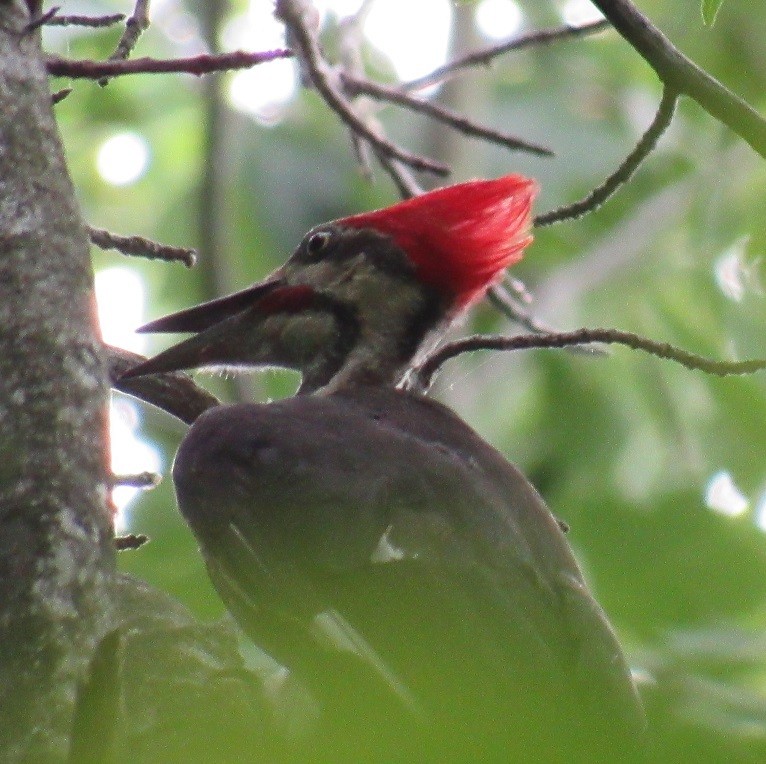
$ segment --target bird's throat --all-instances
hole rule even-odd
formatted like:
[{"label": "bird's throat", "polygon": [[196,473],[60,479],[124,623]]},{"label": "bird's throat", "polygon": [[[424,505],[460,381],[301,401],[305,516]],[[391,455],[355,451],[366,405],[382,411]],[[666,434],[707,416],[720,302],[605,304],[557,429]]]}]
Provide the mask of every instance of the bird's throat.
[{"label": "bird's throat", "polygon": [[[364,311],[358,317],[358,323],[351,333],[355,338],[353,342],[340,341],[335,344],[334,353],[327,356],[318,356],[313,366],[304,370],[304,377],[300,393],[330,394],[346,389],[371,385],[389,387],[395,387],[401,382],[424,343],[445,326],[445,313],[441,300],[429,294],[423,299],[412,303],[408,311],[392,310],[390,322],[365,322]],[[338,333],[349,332],[350,327],[338,324]],[[339,353],[340,348],[346,352]]]}]

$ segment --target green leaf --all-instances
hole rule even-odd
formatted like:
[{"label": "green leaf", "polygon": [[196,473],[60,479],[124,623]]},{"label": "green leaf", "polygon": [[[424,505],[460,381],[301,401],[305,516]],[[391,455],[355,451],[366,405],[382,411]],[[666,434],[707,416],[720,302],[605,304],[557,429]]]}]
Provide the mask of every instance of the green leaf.
[{"label": "green leaf", "polygon": [[701,11],[703,22],[707,26],[713,26],[714,23],[719,10],[724,0],[701,0]]}]

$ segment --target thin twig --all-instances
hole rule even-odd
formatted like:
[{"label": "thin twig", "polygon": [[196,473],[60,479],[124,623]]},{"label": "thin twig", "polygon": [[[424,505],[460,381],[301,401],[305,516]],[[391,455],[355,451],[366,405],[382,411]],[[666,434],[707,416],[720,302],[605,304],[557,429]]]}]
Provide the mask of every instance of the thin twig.
[{"label": "thin twig", "polygon": [[766,159],[766,120],[749,105],[685,56],[628,0],[592,0],[621,36],[646,60],[666,86],[676,92],[690,96],[706,111],[734,131],[762,156]]},{"label": "thin twig", "polygon": [[141,35],[150,26],[149,11],[149,0],[136,0],[133,12],[126,22],[124,31],[120,39],[114,52],[110,57],[113,60],[122,60],[127,59],[132,51],[135,47]]},{"label": "thin twig", "polygon": [[146,544],[149,540],[148,536],[141,534],[129,534],[122,536],[115,536],[114,543],[117,551],[135,550]]},{"label": "thin twig", "polygon": [[33,15],[31,19],[24,27],[21,34],[28,34],[49,23],[50,21],[60,9],[59,6],[55,6],[48,9],[47,11]]},{"label": "thin twig", "polygon": [[598,208],[623,185],[628,181],[641,163],[656,146],[659,139],[671,122],[679,95],[669,87],[665,86],[660,104],[652,122],[632,151],[613,174],[581,200],[572,204],[563,206],[535,217],[534,222],[535,227],[542,227],[565,220],[578,218]]},{"label": "thin twig", "polygon": [[[363,31],[363,22],[372,7],[374,0],[365,0],[355,15],[339,22],[340,35],[339,48],[344,73],[361,77],[365,74],[363,57],[361,51],[364,38]],[[380,152],[373,152],[382,168],[392,179],[400,196],[405,199],[417,196],[423,192],[411,170],[402,163]],[[363,173],[367,176],[372,174],[369,154],[374,149],[351,130],[353,145]],[[365,101],[371,110],[379,108],[375,103]]]},{"label": "thin twig", "polygon": [[138,236],[122,236],[103,229],[88,227],[88,231],[91,242],[102,249],[114,249],[126,255],[144,257],[150,259],[160,259],[166,261],[179,261],[188,267],[193,267],[196,263],[196,253],[195,249],[166,245]]},{"label": "thin twig", "polygon": [[394,183],[400,196],[404,199],[410,198],[421,195],[423,191],[409,169],[400,162],[389,157],[378,151],[376,158],[386,173],[390,176]]},{"label": "thin twig", "polygon": [[[490,289],[487,294],[489,302],[498,310],[511,320],[535,334],[554,335],[562,333],[560,331],[540,321],[517,299],[511,293],[504,285],[500,284]],[[592,347],[574,346],[567,349],[574,353],[591,355],[606,355],[606,351],[594,346]]]},{"label": "thin twig", "polygon": [[435,373],[444,362],[463,353],[481,350],[493,350],[506,351],[539,348],[561,348],[592,343],[619,344],[679,363],[687,368],[718,376],[753,374],[766,368],[766,358],[734,362],[720,361],[701,356],[665,343],[655,341],[630,332],[606,328],[582,328],[574,331],[550,334],[528,334],[511,336],[493,335],[477,335],[446,344],[429,355],[414,373],[424,390],[429,387]]},{"label": "thin twig", "polygon": [[112,386],[119,391],[136,397],[161,409],[188,424],[192,424],[205,410],[221,404],[217,398],[202,388],[196,385],[188,375],[180,372],[167,373],[127,379],[121,379],[121,375],[146,360],[144,357],[116,347],[107,346],[106,349]]},{"label": "thin twig", "polygon": [[567,26],[541,30],[524,35],[502,43],[473,52],[452,61],[438,68],[424,76],[402,84],[401,89],[406,90],[418,90],[439,83],[460,70],[481,65],[488,66],[496,58],[506,53],[538,45],[542,45],[565,39],[587,35],[604,30],[610,25],[605,19],[580,26]]},{"label": "thin twig", "polygon": [[93,61],[88,59],[80,60],[65,59],[57,56],[47,56],[46,65],[48,73],[53,76],[60,76],[75,79],[95,79],[142,73],[187,73],[197,76],[216,71],[223,71],[247,68],[279,59],[290,58],[294,55],[290,49],[276,49],[270,51],[256,52],[236,51],[218,55],[203,54],[187,58],[165,59],[143,58],[124,60]]},{"label": "thin twig", "polygon": [[[133,12],[126,22],[124,30],[115,50],[109,58],[113,60],[125,60],[129,58],[141,35],[150,26],[149,11],[149,0],[136,0]],[[107,85],[110,77],[103,77],[98,80],[98,84],[103,87]]]},{"label": "thin twig", "polygon": [[121,22],[126,18],[125,14],[119,13],[110,15],[98,16],[70,15],[61,16],[54,15],[43,23],[47,26],[78,26],[94,28],[101,28],[111,26]]},{"label": "thin twig", "polygon": [[51,102],[54,106],[59,103],[69,96],[73,92],[73,88],[63,88],[51,94]]},{"label": "thin twig", "polygon": [[532,303],[534,298],[524,282],[519,278],[512,276],[506,272],[503,281],[504,286],[515,299],[524,305],[528,305]]},{"label": "thin twig", "polygon": [[[364,42],[363,23],[373,4],[366,0],[355,14],[340,20],[337,27],[338,33],[338,45],[340,65],[345,73],[363,77],[365,73],[362,47]],[[355,156],[362,175],[371,184],[374,180],[374,172],[372,166],[372,154],[371,147],[353,131],[349,130],[350,138]],[[366,100],[363,104],[372,108],[379,108]],[[357,108],[361,105],[357,100]]]},{"label": "thin twig", "polygon": [[111,480],[112,486],[125,486],[148,489],[156,487],[162,481],[162,476],[156,473],[146,471],[133,474],[118,474],[112,475]]},{"label": "thin twig", "polygon": [[363,94],[379,100],[390,102],[416,112],[421,113],[441,122],[466,135],[475,137],[515,150],[523,151],[542,156],[553,156],[554,152],[546,147],[482,125],[468,118],[437,104],[409,95],[401,90],[341,72],[340,79],[345,91],[352,97]]},{"label": "thin twig", "polygon": [[327,104],[351,130],[371,144],[377,153],[381,153],[419,170],[428,171],[438,175],[447,175],[450,169],[443,164],[400,148],[360,119],[354,111],[343,94],[341,85],[335,73],[323,59],[317,39],[310,29],[309,19],[314,11],[313,7],[304,0],[277,0],[275,14],[288,28],[291,39],[295,44],[303,66],[317,90]]},{"label": "thin twig", "polygon": [[365,142],[354,131],[350,130],[348,131],[352,149],[361,175],[368,183],[374,183],[374,173],[371,158],[371,147]]},{"label": "thin twig", "polygon": [[554,329],[537,320],[520,302],[513,297],[505,286],[501,284],[491,288],[487,295],[490,303],[498,310],[508,318],[531,332],[538,334],[546,334],[557,333]]}]

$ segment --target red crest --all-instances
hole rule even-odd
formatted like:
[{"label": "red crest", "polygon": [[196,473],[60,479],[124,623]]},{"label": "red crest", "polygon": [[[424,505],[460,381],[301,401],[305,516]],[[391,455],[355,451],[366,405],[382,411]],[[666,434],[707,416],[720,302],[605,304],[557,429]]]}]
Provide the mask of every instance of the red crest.
[{"label": "red crest", "polygon": [[361,228],[371,228],[389,235],[414,263],[419,277],[425,283],[453,296],[455,311],[464,308],[482,297],[488,288],[499,281],[504,270],[521,259],[524,248],[531,243],[531,208],[538,186],[533,180],[514,174],[491,180],[475,180],[439,189],[385,208],[348,217],[337,221],[342,225]]}]

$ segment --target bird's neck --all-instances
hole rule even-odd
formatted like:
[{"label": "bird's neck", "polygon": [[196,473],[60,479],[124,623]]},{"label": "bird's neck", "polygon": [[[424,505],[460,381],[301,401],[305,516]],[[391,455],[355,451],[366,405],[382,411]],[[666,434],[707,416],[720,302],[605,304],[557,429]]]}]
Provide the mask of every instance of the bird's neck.
[{"label": "bird's neck", "polygon": [[[423,347],[431,344],[430,340],[445,323],[444,307],[436,300],[425,300],[414,310],[405,314],[392,313],[391,320],[381,322],[379,314],[374,322],[365,322],[363,313],[358,316],[356,326],[339,326],[338,340],[327,354],[317,355],[311,364],[303,368],[303,379],[299,394],[315,393],[325,395],[356,387],[375,386],[395,387],[402,379]],[[341,336],[342,331],[349,332],[353,342]]]},{"label": "bird's neck", "polygon": [[348,354],[342,366],[331,376],[317,374],[304,376],[300,391],[302,393],[315,393],[323,395],[330,395],[341,390],[369,386],[396,386],[406,372],[410,358],[397,352],[396,346],[387,348],[385,353],[380,346],[373,351],[363,346],[359,346]]}]

